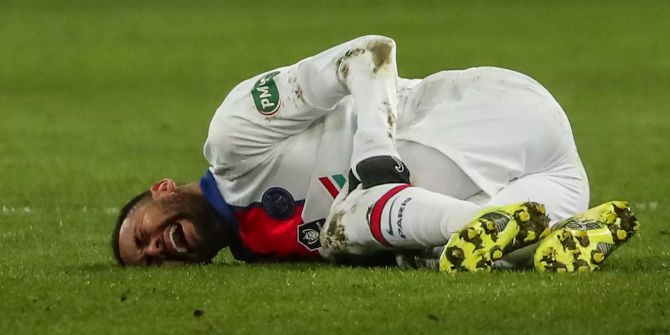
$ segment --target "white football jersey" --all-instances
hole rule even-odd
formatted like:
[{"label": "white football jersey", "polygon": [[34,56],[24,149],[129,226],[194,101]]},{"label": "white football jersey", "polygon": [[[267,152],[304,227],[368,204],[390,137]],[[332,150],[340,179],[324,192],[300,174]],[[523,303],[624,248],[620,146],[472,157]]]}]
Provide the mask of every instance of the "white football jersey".
[{"label": "white football jersey", "polygon": [[[304,202],[302,220],[308,222],[326,218],[335,196],[344,184],[350,165],[356,118],[350,93],[338,74],[339,60],[357,44],[383,37],[365,36],[340,45],[291,65],[266,72],[244,81],[232,89],[214,115],[204,149],[204,153],[221,194],[226,203],[234,207],[246,207],[263,203],[263,196],[270,189],[284,189],[296,202]],[[562,165],[581,167],[567,117],[552,96],[536,81],[520,73],[499,68],[483,67],[457,71],[441,72],[423,79],[398,79],[398,120],[396,126],[396,140],[415,142],[435,149],[455,162],[485,193],[494,194],[511,181],[527,174],[551,169],[560,170]]]},{"label": "white football jersey", "polygon": [[277,187],[288,191],[296,201],[304,201],[303,219],[307,222],[326,217],[334,197],[343,185],[348,172],[356,124],[349,92],[338,75],[338,62],[352,46],[383,37],[375,36],[365,36],[340,45],[290,66],[283,67],[269,71],[242,82],[232,90],[215,113],[204,148],[204,154],[216,179],[221,193],[228,204],[237,207],[243,207],[262,202],[262,197],[266,190]]}]

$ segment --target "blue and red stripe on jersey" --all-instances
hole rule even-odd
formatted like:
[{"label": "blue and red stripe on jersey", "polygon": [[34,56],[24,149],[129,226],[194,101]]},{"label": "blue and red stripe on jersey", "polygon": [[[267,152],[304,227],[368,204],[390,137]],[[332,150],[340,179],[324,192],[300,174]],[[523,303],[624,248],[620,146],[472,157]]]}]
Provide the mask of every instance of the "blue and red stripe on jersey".
[{"label": "blue and red stripe on jersey", "polygon": [[279,219],[270,215],[260,202],[256,202],[244,207],[238,207],[227,204],[219,191],[214,177],[210,170],[201,178],[200,185],[205,198],[221,219],[221,224],[226,225],[231,235],[230,251],[236,259],[249,262],[295,259],[300,260],[320,259],[321,257],[317,250],[310,250],[298,241],[298,230],[303,221],[301,216],[304,205],[304,200],[294,201],[295,211],[288,217]]}]

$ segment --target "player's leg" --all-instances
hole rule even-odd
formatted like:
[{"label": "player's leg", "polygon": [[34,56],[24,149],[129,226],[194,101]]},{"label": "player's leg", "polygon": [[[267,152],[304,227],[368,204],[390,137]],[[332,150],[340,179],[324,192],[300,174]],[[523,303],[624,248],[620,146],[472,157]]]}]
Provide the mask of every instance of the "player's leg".
[{"label": "player's leg", "polygon": [[[363,255],[377,252],[381,250],[415,251],[444,245],[450,236],[464,226],[481,207],[443,194],[432,192],[420,187],[410,187],[409,169],[389,151],[388,155],[367,157],[358,162],[349,176],[347,192],[341,192],[335,200],[331,210],[331,214],[322,230],[322,246],[332,254],[348,254]],[[415,169],[419,172],[412,181],[418,181],[420,185],[434,186],[446,184],[453,185],[449,190],[456,194],[460,193],[469,194],[476,192],[476,187],[455,164],[436,151],[416,143],[406,143],[400,142],[399,148]],[[439,174],[441,180],[433,180],[432,174],[422,173],[426,165],[444,172]],[[381,141],[390,141],[389,136],[382,136]],[[463,184],[464,188],[454,187]]]},{"label": "player's leg", "polygon": [[482,208],[472,203],[404,184],[381,184],[364,190],[361,184],[347,196],[336,200],[321,234],[321,242],[326,254],[335,260],[341,255],[366,255],[387,250],[395,250],[399,252],[425,249],[446,244],[446,250],[450,251],[441,256],[440,268],[446,271],[463,270],[474,271],[490,269],[494,260],[500,258],[514,241],[529,236],[538,236],[546,227],[548,220],[541,205],[528,202],[513,205]]},{"label": "player's leg", "polygon": [[412,141],[399,140],[396,144],[401,157],[412,173],[411,178],[412,185],[416,186],[461,200],[466,199],[482,191],[463,170],[452,160],[434,148]]},{"label": "player's leg", "polygon": [[548,212],[552,220],[552,232],[540,242],[506,255],[495,265],[504,268],[534,268],[540,271],[587,271],[594,270],[617,248],[632,237],[640,226],[625,201],[608,202],[588,210],[588,185],[580,164],[569,168],[562,168],[560,172],[556,171],[526,176],[515,181],[491,199],[490,204],[502,203],[527,199],[537,199],[546,203]]},{"label": "player's leg", "polygon": [[[397,151],[389,152],[384,156],[367,157],[356,164],[356,175],[349,178],[352,182],[349,188],[354,189],[362,180],[364,190],[373,186],[388,183],[410,183],[421,188],[457,199],[465,199],[481,191],[477,185],[449,158],[433,148],[414,142],[401,140],[396,143]],[[397,153],[402,157],[402,162],[394,157]]]},{"label": "player's leg", "polygon": [[[395,62],[395,47],[382,45],[369,52],[353,53],[347,57],[345,67],[348,73],[358,73],[358,76],[344,76],[353,98],[353,108],[357,118],[357,129],[354,137],[348,186],[335,200],[321,235],[323,252],[332,258],[343,254],[364,255],[394,248],[385,238],[389,238],[400,247],[414,249],[420,248],[425,244],[438,243],[444,239],[440,223],[461,210],[466,212],[470,211],[468,204],[461,206],[445,206],[442,211],[424,212],[415,209],[433,201],[429,196],[417,196],[414,191],[421,193],[425,190],[410,188],[410,173],[402,161],[394,143],[398,104],[397,87],[397,70]],[[423,214],[433,215],[429,218],[420,218],[422,222],[431,221],[431,225],[402,228],[404,211],[412,212],[411,216]],[[379,69],[368,71],[373,58],[381,61]],[[371,228],[371,217],[373,209],[379,225]],[[382,230],[380,220],[386,220],[387,224]],[[407,197],[399,201],[400,193]],[[443,213],[449,209],[455,212]]]},{"label": "player's leg", "polygon": [[[582,212],[588,208],[589,194],[588,181],[581,165],[563,168],[561,173],[557,172],[548,172],[524,176],[513,181],[499,192],[491,197],[485,204],[494,206],[512,202],[533,200],[545,204],[547,213],[551,220],[550,226],[568,218],[575,213]],[[505,255],[502,260],[496,262],[496,267],[508,269],[533,268],[532,259],[538,244],[532,244]],[[547,233],[542,238],[546,237]]]},{"label": "player's leg", "polygon": [[337,197],[325,225],[322,229],[322,245],[326,251],[336,254],[340,253],[365,255],[391,249],[418,250],[445,244],[450,235],[459,229],[482,208],[471,203],[401,183],[379,185],[366,189],[359,185],[346,196]]},{"label": "player's leg", "polygon": [[616,249],[635,235],[639,228],[639,224],[636,218],[625,201],[610,201],[573,216],[556,224],[553,228],[552,233],[540,242],[533,256],[533,263],[536,270],[541,271],[592,271],[598,269],[601,263]]},{"label": "player's leg", "polygon": [[[360,77],[347,83],[351,89],[358,121],[358,129],[354,138],[349,191],[335,202],[322,233],[322,245],[330,252],[367,253],[371,250],[383,248],[417,249],[435,246],[445,242],[447,237],[457,229],[466,226],[469,230],[459,237],[449,239],[452,247],[463,249],[466,268],[473,270],[490,266],[492,255],[499,257],[501,252],[515,238],[519,231],[528,231],[525,226],[533,217],[543,218],[545,214],[534,205],[524,204],[484,211],[475,216],[480,208],[473,204],[418,188],[408,187],[410,173],[401,161],[393,142],[397,105],[397,91],[394,83],[375,76],[386,76],[386,71],[378,71],[369,78]],[[492,211],[496,212],[495,217],[505,217],[497,221],[484,216]],[[358,66],[355,59],[348,62],[350,70]],[[461,262],[451,259],[455,267],[461,267]],[[388,230],[381,229],[382,222],[388,223]],[[449,226],[455,227],[446,235]],[[360,67],[370,62],[361,62]],[[399,200],[399,196],[405,196],[404,200]],[[394,204],[399,204],[394,212]],[[479,244],[478,239],[486,240]]]},{"label": "player's leg", "polygon": [[575,214],[587,210],[589,203],[589,187],[587,178],[582,166],[570,166],[546,172],[527,175],[511,181],[507,186],[492,196],[486,204],[490,206],[501,205],[513,202],[528,201],[536,201],[545,204],[547,213],[551,220],[550,226]]},{"label": "player's leg", "polygon": [[[471,198],[482,191],[455,162],[434,148],[410,141],[398,141],[397,146],[400,153],[407,165],[412,171],[412,179],[413,185],[422,187],[426,189],[458,199],[464,199]],[[438,259],[442,255],[445,248],[443,246],[417,253],[402,253],[397,258],[399,265],[406,267],[420,267],[436,264]],[[454,262],[458,262],[463,247],[475,251],[473,244],[455,237],[448,246],[454,254],[447,255],[455,257]],[[520,229],[518,238],[526,243],[535,242],[539,235],[530,237],[526,236],[529,232],[544,231],[543,221],[539,227],[532,227],[527,223]],[[481,228],[481,222],[475,222],[469,228],[471,233]],[[516,246],[512,245],[504,250],[498,250],[503,253],[511,251]],[[448,259],[443,262],[446,268],[451,269],[450,261]],[[493,215],[491,208],[487,208],[489,217]],[[504,215],[498,217],[505,219]],[[486,204],[481,202],[478,204]]]},{"label": "player's leg", "polygon": [[[456,199],[464,199],[481,191],[477,185],[451,160],[443,154],[433,148],[415,142],[401,140],[396,142],[396,146],[403,161],[412,173],[411,180],[412,185]],[[438,268],[438,260],[443,249],[444,241],[437,246],[419,250],[410,249],[396,250],[396,263],[403,268],[416,268],[421,267]],[[458,226],[451,229],[456,230],[462,228]]]}]

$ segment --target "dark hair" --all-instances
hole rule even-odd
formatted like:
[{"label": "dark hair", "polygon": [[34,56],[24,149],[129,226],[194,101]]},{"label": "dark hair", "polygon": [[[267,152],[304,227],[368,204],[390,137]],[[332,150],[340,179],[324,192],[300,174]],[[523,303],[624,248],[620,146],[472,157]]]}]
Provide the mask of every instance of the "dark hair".
[{"label": "dark hair", "polygon": [[122,208],[116,221],[116,225],[113,231],[111,243],[115,259],[119,265],[124,266],[126,265],[120,255],[119,242],[119,235],[121,227],[124,221],[129,213],[135,206],[137,204],[146,197],[150,196],[151,192],[149,191],[144,191],[134,197]]}]

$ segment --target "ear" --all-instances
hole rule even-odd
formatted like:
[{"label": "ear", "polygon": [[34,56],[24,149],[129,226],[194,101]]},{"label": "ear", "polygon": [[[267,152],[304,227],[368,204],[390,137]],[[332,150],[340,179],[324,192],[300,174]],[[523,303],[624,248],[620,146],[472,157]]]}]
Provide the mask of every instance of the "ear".
[{"label": "ear", "polygon": [[155,199],[173,194],[176,190],[176,185],[173,180],[168,178],[169,179],[164,179],[152,185],[150,191],[151,189],[152,197]]}]

